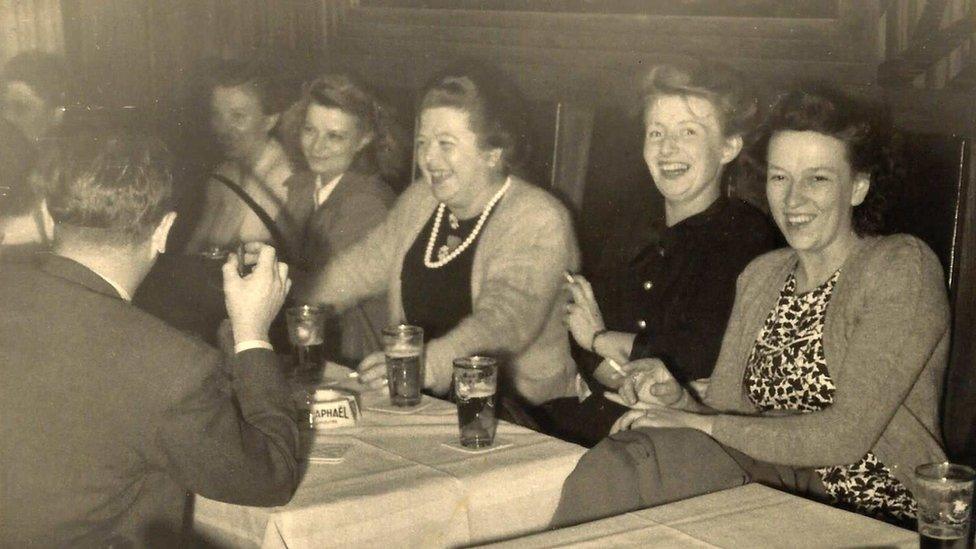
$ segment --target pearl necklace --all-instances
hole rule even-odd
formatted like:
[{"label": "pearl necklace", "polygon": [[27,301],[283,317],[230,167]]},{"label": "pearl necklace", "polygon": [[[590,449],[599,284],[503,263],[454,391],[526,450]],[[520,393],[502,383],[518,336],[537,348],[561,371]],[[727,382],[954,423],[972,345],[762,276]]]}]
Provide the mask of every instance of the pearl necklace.
[{"label": "pearl necklace", "polygon": [[479,218],[473,230],[465,240],[451,252],[433,261],[433,251],[446,206],[443,202],[439,205],[424,256],[424,264],[427,268],[436,269],[444,266],[465,251],[475,240],[493,208],[510,186],[512,180],[508,178],[505,183],[486,205]]}]

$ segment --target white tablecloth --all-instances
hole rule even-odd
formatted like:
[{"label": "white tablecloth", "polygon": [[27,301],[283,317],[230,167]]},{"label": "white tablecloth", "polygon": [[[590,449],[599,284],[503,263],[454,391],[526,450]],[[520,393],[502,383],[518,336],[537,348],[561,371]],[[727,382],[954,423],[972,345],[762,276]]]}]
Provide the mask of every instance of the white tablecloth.
[{"label": "white tablecloth", "polygon": [[[441,547],[486,542],[543,530],[553,514],[564,481],[585,449],[508,423],[500,423],[495,439],[513,444],[487,453],[469,454],[442,445],[459,439],[455,405],[426,397],[430,405],[411,416],[364,410],[359,426],[331,431],[307,432],[312,444],[347,443],[351,445],[341,464],[311,463],[291,503],[279,508],[254,508],[223,503],[197,497],[194,509],[194,530],[206,540],[236,547],[327,547],[332,546],[377,547]],[[383,393],[363,393],[364,406],[389,400]]]},{"label": "white tablecloth", "polygon": [[732,489],[576,526],[529,536],[492,545],[497,548],[590,547],[631,547],[654,548],[690,547],[760,548],[895,547],[914,548],[918,546],[918,534],[876,520],[821,504],[756,484],[751,484]]}]

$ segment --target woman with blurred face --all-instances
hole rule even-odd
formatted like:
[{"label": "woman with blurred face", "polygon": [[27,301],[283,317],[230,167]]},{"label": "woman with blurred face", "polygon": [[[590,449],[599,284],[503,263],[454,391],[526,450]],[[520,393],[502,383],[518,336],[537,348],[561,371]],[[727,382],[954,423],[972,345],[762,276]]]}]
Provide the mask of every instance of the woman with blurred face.
[{"label": "woman with blurred face", "polygon": [[604,391],[618,388],[636,359],[653,358],[664,362],[684,385],[710,376],[734,298],[736,277],[750,260],[776,245],[775,229],[762,213],[738,199],[728,197],[723,181],[727,167],[737,159],[756,110],[755,99],[736,75],[723,65],[703,64],[691,67],[658,66],[647,75],[643,88],[644,159],[653,184],[663,201],[663,217],[649,236],[635,229],[635,224],[624,222],[605,249],[631,252],[607,257],[596,270],[593,287],[583,275],[574,275],[568,286],[573,298],[566,308],[566,323],[580,348],[580,368],[593,395],[580,404],[571,399],[552,404],[553,429],[561,436],[590,447],[608,434],[612,423],[628,409],[601,397]]},{"label": "woman with blurred face", "polygon": [[[238,187],[284,228],[293,223],[291,219],[280,219],[287,196],[286,182],[294,170],[281,144],[273,135],[281,113],[288,104],[275,92],[272,76],[260,67],[240,62],[228,62],[215,73],[210,91],[210,125],[225,160],[213,171]],[[211,179],[207,184],[203,211],[188,245],[189,251],[198,252],[214,248],[230,248],[241,242],[274,242],[272,231],[256,212],[235,192],[219,181]]]},{"label": "woman with blurred face", "polygon": [[[438,77],[426,88],[419,110],[415,155],[423,177],[403,192],[383,224],[329,264],[308,293],[316,301],[342,306],[361,297],[388,291],[390,319],[423,327],[426,341],[426,389],[443,397],[451,385],[452,359],[479,353],[503,357],[502,378],[511,383],[501,390],[502,404],[520,401],[532,405],[574,393],[575,366],[569,354],[568,341],[560,322],[560,286],[564,270],[577,267],[577,249],[568,212],[553,197],[513,175],[522,134],[519,116],[502,81],[493,73],[474,66]],[[359,366],[363,383],[382,385],[385,374],[383,353],[368,356]]]},{"label": "woman with blurred face", "polygon": [[[771,113],[759,149],[765,151],[766,191],[772,215],[790,246],[754,260],[739,278],[735,307],[706,396],[700,401],[679,385],[667,369],[656,364],[625,380],[618,398],[634,409],[617,421],[614,434],[584,456],[566,484],[555,522],[564,524],[710,492],[754,480],[903,525],[916,519],[913,470],[920,464],[946,460],[939,441],[938,414],[949,340],[949,311],[940,263],[926,244],[909,235],[880,236],[882,193],[891,176],[884,129],[863,105],[835,91],[800,90],[783,96]],[[650,455],[609,471],[605,465],[635,455]],[[632,486],[657,487],[639,494]],[[602,480],[608,476],[619,480],[610,487]]]},{"label": "woman with blurred face", "polygon": [[[298,141],[308,169],[290,180],[287,210],[298,224],[293,233],[300,254],[299,263],[313,271],[320,270],[328,261],[346,250],[383,222],[395,196],[387,182],[401,176],[403,156],[392,113],[358,82],[345,74],[327,74],[308,84],[300,108],[301,124],[298,128]],[[333,359],[346,363],[354,363],[380,348],[380,332],[387,324],[386,295],[379,295],[359,302],[346,310],[339,320],[340,336],[326,339],[339,346],[329,352]]]},{"label": "woman with blurred face", "polygon": [[54,54],[38,51],[28,51],[17,55],[8,61],[4,68],[0,85],[0,113],[3,119],[18,129],[27,140],[36,147],[44,137],[50,137],[62,123],[67,101],[68,85],[67,70],[62,59]]}]

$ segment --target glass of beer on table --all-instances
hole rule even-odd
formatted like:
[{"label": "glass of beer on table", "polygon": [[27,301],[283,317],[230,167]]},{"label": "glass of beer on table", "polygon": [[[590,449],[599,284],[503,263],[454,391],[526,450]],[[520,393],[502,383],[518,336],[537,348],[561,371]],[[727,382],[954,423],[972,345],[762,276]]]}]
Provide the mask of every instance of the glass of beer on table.
[{"label": "glass of beer on table", "polygon": [[418,405],[421,401],[421,391],[424,379],[423,370],[423,329],[416,326],[403,324],[385,328],[382,333],[388,380],[389,394],[392,405],[406,407]]},{"label": "glass of beer on table", "polygon": [[966,549],[970,546],[972,506],[974,487],[974,470],[967,466],[945,462],[920,465],[915,469],[917,509],[918,528],[921,548],[941,548]]},{"label": "glass of beer on table", "polygon": [[294,349],[293,362],[296,375],[314,376],[324,362],[324,331],[326,315],[326,310],[323,306],[311,305],[300,305],[286,309],[286,317],[289,340]]},{"label": "glass of beer on table", "polygon": [[484,356],[471,356],[455,359],[453,363],[453,381],[457,406],[461,445],[470,448],[481,448],[493,445],[496,425],[495,410],[495,398],[497,387],[498,368],[496,359]]}]

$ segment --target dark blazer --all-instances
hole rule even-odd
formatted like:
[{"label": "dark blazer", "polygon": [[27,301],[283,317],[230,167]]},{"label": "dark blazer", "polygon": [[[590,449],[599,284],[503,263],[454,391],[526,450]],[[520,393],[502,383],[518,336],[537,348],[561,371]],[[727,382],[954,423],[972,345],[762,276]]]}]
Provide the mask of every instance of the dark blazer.
[{"label": "dark blazer", "polygon": [[[301,227],[297,232],[296,249],[300,250],[307,269],[313,272],[321,269],[329,260],[359,241],[383,222],[395,198],[391,188],[377,175],[366,175],[350,170],[343,175],[327,201],[319,208],[314,203],[315,175],[309,172],[296,175],[289,182],[288,202],[285,209],[292,218],[300,221]],[[367,299],[348,309],[342,314],[333,328],[339,334],[333,334],[330,353],[335,359],[346,362],[356,362],[371,352],[381,349],[380,332],[389,322],[386,294]]]},{"label": "dark blazer", "polygon": [[0,547],[102,545],[107,538],[122,538],[136,545],[168,546],[180,534],[187,491],[219,500],[260,507],[287,503],[296,488],[298,435],[290,395],[272,352],[258,349],[241,352],[225,367],[221,353],[123,301],[106,281],[78,262],[54,255],[41,265],[0,265],[0,520]]}]

